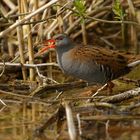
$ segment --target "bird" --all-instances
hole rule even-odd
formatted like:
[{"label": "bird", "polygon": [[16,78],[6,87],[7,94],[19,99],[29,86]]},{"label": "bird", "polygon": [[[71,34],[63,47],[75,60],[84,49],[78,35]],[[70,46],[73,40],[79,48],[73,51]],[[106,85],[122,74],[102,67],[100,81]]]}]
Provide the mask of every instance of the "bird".
[{"label": "bird", "polygon": [[51,45],[43,48],[45,50],[49,48],[54,48],[56,49],[57,59],[58,64],[61,69],[64,73],[75,77],[86,81],[90,83],[103,85],[112,81],[113,80],[118,78],[128,73],[133,70],[133,68],[140,64],[140,59],[139,55],[135,57],[136,56],[128,55],[128,56],[118,52],[119,51],[111,50],[109,49],[96,46],[87,45],[85,46],[79,45],[73,42],[71,38],[66,34],[58,34],[53,37],[53,38],[48,40],[48,42],[51,42]]}]

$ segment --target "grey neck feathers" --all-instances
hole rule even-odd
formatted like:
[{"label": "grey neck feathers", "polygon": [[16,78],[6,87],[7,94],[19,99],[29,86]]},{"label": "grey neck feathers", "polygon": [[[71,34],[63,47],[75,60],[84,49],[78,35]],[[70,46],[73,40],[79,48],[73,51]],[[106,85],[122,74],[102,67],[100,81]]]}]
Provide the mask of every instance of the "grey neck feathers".
[{"label": "grey neck feathers", "polygon": [[56,50],[58,54],[59,55],[60,55],[66,52],[67,52],[75,47],[75,44],[71,43],[66,44],[68,45],[58,46],[57,45]]},{"label": "grey neck feathers", "polygon": [[57,60],[58,64],[62,70],[64,70],[62,62],[64,52],[65,53],[66,53],[75,47],[75,43],[74,45],[71,41],[71,43],[68,43],[68,45],[58,46],[56,48],[57,56]]}]

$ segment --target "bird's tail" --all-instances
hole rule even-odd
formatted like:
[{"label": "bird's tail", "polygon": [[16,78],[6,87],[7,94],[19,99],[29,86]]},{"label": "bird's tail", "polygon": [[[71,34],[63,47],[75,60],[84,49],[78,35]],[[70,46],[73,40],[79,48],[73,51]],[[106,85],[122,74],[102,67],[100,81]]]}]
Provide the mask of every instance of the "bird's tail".
[{"label": "bird's tail", "polygon": [[139,60],[132,62],[128,64],[128,67],[132,68],[137,66],[140,65],[140,60]]}]

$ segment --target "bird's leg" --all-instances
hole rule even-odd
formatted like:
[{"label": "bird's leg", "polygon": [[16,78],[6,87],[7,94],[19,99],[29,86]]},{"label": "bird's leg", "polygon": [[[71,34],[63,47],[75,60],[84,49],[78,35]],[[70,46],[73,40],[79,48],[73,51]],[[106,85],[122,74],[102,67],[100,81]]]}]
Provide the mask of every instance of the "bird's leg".
[{"label": "bird's leg", "polygon": [[109,94],[113,92],[114,83],[110,81],[111,82],[108,82],[106,86],[105,86],[103,90],[107,90],[108,88]]}]

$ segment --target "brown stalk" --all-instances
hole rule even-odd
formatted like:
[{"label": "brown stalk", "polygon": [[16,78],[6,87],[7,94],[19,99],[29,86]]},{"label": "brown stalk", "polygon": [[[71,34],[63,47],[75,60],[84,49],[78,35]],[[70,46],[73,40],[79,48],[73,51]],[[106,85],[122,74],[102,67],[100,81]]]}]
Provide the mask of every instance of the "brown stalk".
[{"label": "brown stalk", "polygon": [[[23,27],[22,26],[18,26],[17,29],[17,34],[19,45],[18,44],[19,47],[20,61],[22,65],[25,64],[24,51],[24,44],[23,31]],[[18,6],[19,14],[23,13],[23,5],[21,1],[19,0],[18,1]],[[26,70],[24,66],[22,66],[22,75],[24,80],[28,79],[27,78],[27,75]],[[20,19],[18,20],[20,20],[24,17],[22,16],[17,17]]]},{"label": "brown stalk", "polygon": [[[38,33],[39,39],[41,39],[43,38],[44,34],[43,25],[44,27],[44,22],[41,22],[39,26]],[[45,20],[47,15],[48,9],[44,10],[41,20]],[[41,40],[41,41],[42,41],[43,40]]]},{"label": "brown stalk", "polygon": [[[19,48],[20,60],[21,64],[25,64],[24,53],[23,54],[24,47],[23,49],[24,45],[23,38],[23,33],[22,28],[23,27],[19,26],[17,28],[17,34],[19,45],[18,44]],[[22,66],[22,71],[23,79],[26,80],[27,75],[26,70],[24,66]]]},{"label": "brown stalk", "polygon": [[[28,38],[27,36],[28,48],[29,60],[29,64],[33,64],[34,62],[34,54],[33,45],[31,31],[31,25],[26,25],[27,32]],[[30,79],[32,82],[35,78],[35,72],[33,68],[30,68],[29,70],[30,72],[29,76],[30,74]],[[24,11],[27,12],[28,12],[28,8],[27,4],[28,6],[27,1],[28,0],[24,0],[24,4],[23,2],[24,6]]]},{"label": "brown stalk", "polygon": [[[39,0],[34,0],[34,7],[36,11],[39,7]],[[38,13],[35,17],[36,20],[39,20],[39,16]]]},{"label": "brown stalk", "polygon": [[86,45],[87,45],[87,35],[85,22],[84,20],[81,24],[82,36],[83,40],[83,44]]}]

